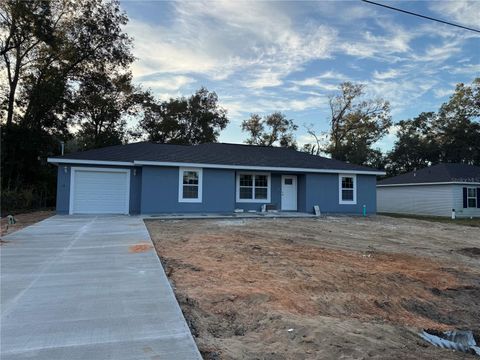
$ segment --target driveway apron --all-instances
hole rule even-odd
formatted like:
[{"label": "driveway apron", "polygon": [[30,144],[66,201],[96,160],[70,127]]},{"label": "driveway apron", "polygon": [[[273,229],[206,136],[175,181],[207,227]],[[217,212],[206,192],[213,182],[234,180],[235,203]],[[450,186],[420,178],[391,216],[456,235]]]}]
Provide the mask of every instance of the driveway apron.
[{"label": "driveway apron", "polygon": [[0,247],[1,257],[1,313],[0,356],[1,360],[14,359],[113,359],[117,360],[130,359],[201,359],[200,355],[151,241],[148,231],[140,217],[116,216],[55,216],[4,237],[5,243]]}]

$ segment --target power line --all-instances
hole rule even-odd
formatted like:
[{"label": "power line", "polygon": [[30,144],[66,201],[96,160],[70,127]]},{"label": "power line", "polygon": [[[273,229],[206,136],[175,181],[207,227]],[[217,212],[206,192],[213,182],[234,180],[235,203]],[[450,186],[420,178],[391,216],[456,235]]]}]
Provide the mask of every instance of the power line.
[{"label": "power line", "polygon": [[367,3],[368,3],[386,8],[404,13],[422,18],[434,21],[452,26],[480,33],[480,30],[468,27],[453,23],[438,19],[423,15],[405,10],[386,5],[368,0],[360,0]]}]

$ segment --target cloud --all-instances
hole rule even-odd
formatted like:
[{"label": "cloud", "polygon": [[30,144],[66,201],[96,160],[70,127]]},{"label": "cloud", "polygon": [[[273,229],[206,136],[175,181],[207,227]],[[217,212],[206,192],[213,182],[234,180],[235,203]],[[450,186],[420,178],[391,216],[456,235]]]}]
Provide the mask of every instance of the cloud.
[{"label": "cloud", "polygon": [[453,91],[452,89],[441,88],[437,88],[433,90],[434,96],[437,98],[441,98],[452,95]]},{"label": "cloud", "polygon": [[272,87],[281,85],[285,76],[301,69],[303,65],[313,60],[331,58],[331,49],[337,35],[335,30],[322,24],[309,23],[300,25],[294,24],[290,16],[276,7],[274,3],[223,1],[213,3],[200,1],[198,2],[180,2],[172,4],[175,15],[168,27],[161,25],[153,25],[133,19],[126,29],[135,39],[135,54],[139,60],[133,65],[133,72],[136,77],[161,73],[171,73],[187,75],[200,74],[212,80],[221,80],[230,78],[235,72],[242,78],[244,86],[254,88]]},{"label": "cloud", "polygon": [[379,72],[375,70],[373,74],[373,77],[376,79],[382,80],[391,79],[399,77],[402,73],[400,70],[396,69],[390,69],[387,71],[383,72]]},{"label": "cloud", "polygon": [[480,28],[479,23],[480,5],[480,1],[474,1],[457,0],[453,1],[437,1],[431,2],[429,8],[433,11],[442,16],[442,19],[454,21],[460,25],[469,26],[478,29]]},{"label": "cloud", "polygon": [[159,91],[176,91],[187,85],[197,82],[193,78],[181,75],[166,75],[161,77],[155,76],[152,77],[148,76],[138,78],[137,81],[141,83],[144,87]]}]

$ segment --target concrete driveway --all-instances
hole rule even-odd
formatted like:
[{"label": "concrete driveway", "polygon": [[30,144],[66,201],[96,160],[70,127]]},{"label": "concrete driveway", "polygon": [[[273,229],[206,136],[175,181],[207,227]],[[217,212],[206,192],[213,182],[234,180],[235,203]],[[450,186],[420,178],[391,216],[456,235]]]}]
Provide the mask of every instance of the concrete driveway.
[{"label": "concrete driveway", "polygon": [[3,238],[9,242],[1,246],[1,359],[115,359],[197,359],[201,358],[152,244],[147,230],[141,218],[122,216],[55,216]]}]

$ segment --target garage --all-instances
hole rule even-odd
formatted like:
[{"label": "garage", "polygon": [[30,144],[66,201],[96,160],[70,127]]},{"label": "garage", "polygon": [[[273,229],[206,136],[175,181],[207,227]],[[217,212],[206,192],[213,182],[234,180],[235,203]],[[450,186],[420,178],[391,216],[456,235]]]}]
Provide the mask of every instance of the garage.
[{"label": "garage", "polygon": [[70,214],[129,214],[130,177],[130,169],[98,168],[72,168],[70,187]]}]

